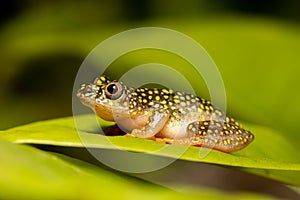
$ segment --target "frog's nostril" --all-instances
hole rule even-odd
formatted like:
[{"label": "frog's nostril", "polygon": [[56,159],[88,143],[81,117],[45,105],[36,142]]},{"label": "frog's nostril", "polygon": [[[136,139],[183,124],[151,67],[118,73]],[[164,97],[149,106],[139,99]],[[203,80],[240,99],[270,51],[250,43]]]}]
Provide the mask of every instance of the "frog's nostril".
[{"label": "frog's nostril", "polygon": [[92,92],[92,90],[91,86],[87,85],[89,86],[87,86],[83,89],[83,93],[88,93]]},{"label": "frog's nostril", "polygon": [[90,88],[89,85],[82,84],[80,88],[77,92],[77,96],[79,97],[83,97],[88,91],[89,93]]}]

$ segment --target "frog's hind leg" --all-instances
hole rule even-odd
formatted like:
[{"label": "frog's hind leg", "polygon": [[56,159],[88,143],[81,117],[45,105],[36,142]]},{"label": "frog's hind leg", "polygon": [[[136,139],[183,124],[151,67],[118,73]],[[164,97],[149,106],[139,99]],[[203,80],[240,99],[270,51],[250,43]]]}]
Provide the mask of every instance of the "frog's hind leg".
[{"label": "frog's hind leg", "polygon": [[207,120],[209,121],[200,121],[194,122],[188,125],[187,130],[188,136],[191,142],[190,146],[191,145],[196,146],[200,146],[214,149],[225,152],[230,152],[237,151],[247,146],[254,138],[253,134],[248,131],[244,129],[236,123],[232,123],[217,121]]}]

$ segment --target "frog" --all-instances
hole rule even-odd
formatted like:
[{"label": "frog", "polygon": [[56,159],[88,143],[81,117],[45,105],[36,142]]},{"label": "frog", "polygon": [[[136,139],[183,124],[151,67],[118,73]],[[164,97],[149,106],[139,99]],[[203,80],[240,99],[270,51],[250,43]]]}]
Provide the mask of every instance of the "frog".
[{"label": "frog", "polygon": [[103,120],[116,122],[118,127],[126,132],[126,136],[137,138],[149,139],[169,144],[204,147],[228,153],[238,151],[246,147],[254,140],[254,136],[250,131],[246,130],[233,118],[227,115],[220,109],[212,104],[210,101],[192,94],[167,88],[142,88],[128,87],[121,81],[111,79],[105,75],[101,75],[89,83],[81,85],[77,92],[77,96],[82,104],[92,109]]}]

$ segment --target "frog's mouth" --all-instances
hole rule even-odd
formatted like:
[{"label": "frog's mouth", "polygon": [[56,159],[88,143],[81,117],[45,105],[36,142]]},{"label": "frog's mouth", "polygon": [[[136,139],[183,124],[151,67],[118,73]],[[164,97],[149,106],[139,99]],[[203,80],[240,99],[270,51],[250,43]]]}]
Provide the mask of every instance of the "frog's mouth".
[{"label": "frog's mouth", "polygon": [[85,85],[87,84],[82,84],[80,89],[77,92],[77,96],[84,105],[88,106],[93,108],[95,106],[96,100],[97,97],[99,93],[100,87],[99,87],[95,85],[91,84]]}]

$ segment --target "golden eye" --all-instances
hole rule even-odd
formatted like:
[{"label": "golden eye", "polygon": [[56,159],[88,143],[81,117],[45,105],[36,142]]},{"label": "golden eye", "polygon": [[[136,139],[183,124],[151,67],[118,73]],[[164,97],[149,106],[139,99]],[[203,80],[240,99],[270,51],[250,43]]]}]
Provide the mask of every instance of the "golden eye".
[{"label": "golden eye", "polygon": [[112,82],[108,84],[105,88],[105,94],[107,98],[114,100],[118,99],[123,93],[123,88],[122,84],[121,84],[118,82]]}]

